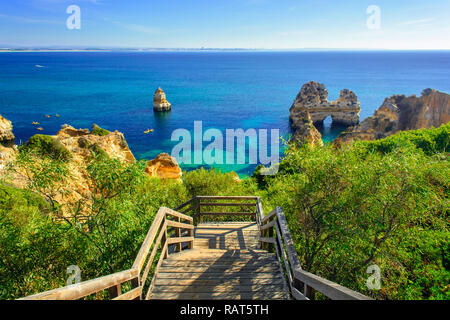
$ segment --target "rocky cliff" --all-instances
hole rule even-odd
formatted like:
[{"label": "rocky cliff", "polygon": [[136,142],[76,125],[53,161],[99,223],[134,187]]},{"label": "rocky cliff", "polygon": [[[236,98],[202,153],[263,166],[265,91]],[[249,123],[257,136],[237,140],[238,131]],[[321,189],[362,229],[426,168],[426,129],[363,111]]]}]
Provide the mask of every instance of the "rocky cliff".
[{"label": "rocky cliff", "polygon": [[317,143],[321,144],[321,136],[313,124],[320,124],[330,115],[334,124],[341,124],[349,126],[358,124],[361,108],[357,97],[355,93],[347,89],[343,89],[338,100],[332,102],[328,101],[328,92],[324,85],[313,81],[303,85],[290,110],[290,119],[291,127],[294,133],[294,140],[299,141],[305,141],[311,144]]},{"label": "rocky cliff", "polygon": [[385,99],[379,109],[375,111],[374,115],[366,119],[356,126],[351,127],[341,134],[335,142],[337,144],[347,143],[356,140],[372,140],[381,139],[400,131],[409,130],[414,130],[424,128],[437,127],[450,121],[450,95],[431,89],[427,89],[422,92],[422,97],[413,96],[407,97],[403,95],[396,95]]},{"label": "rocky cliff", "polygon": [[17,152],[17,148],[14,144],[15,140],[15,137],[13,133],[13,127],[11,122],[7,119],[0,115],[0,170],[4,169],[5,164],[13,160]]}]

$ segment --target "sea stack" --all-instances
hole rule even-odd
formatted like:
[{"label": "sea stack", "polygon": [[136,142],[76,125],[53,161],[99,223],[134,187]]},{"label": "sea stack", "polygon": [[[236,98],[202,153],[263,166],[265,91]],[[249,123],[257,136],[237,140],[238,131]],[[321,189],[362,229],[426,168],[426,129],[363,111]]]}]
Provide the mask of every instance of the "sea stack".
[{"label": "sea stack", "polygon": [[154,95],[154,103],[153,101],[154,109],[155,111],[160,112],[170,111],[171,109],[171,104],[166,100],[166,96],[163,90],[162,90],[160,86],[156,91]]},{"label": "sea stack", "polygon": [[291,127],[294,133],[294,141],[306,142],[312,145],[322,145],[321,136],[314,125],[320,125],[329,116],[331,116],[333,123],[347,126],[356,125],[359,123],[361,107],[357,97],[355,93],[347,89],[343,89],[338,100],[329,102],[328,97],[328,92],[324,85],[313,81],[303,85],[290,110],[290,119]]}]

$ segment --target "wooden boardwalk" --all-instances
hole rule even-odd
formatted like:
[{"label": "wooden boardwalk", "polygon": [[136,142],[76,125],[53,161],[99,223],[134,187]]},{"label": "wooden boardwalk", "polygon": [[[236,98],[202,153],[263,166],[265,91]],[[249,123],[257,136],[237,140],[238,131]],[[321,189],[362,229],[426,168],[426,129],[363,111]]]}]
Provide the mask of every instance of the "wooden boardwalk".
[{"label": "wooden boardwalk", "polygon": [[281,266],[276,255],[265,250],[261,250],[258,224],[249,222],[225,223],[201,223],[195,228],[194,245],[193,249],[170,255],[162,264],[156,277],[151,299],[180,299],[191,300],[214,299],[240,300],[263,299],[289,299],[286,282],[281,272]]},{"label": "wooden boardwalk", "polygon": [[[162,206],[157,213],[133,264],[130,269],[80,283],[25,297],[26,300],[74,300],[89,297],[102,300],[106,296],[114,300],[182,299],[191,300],[221,299],[225,300],[280,299],[314,300],[317,293],[328,299],[347,300],[364,300],[368,297],[308,272],[302,270],[283,210],[278,207],[268,214],[264,214],[260,198],[252,196],[197,196],[173,210]],[[217,217],[223,221],[231,220],[235,222],[201,222],[202,220],[217,221]]]}]

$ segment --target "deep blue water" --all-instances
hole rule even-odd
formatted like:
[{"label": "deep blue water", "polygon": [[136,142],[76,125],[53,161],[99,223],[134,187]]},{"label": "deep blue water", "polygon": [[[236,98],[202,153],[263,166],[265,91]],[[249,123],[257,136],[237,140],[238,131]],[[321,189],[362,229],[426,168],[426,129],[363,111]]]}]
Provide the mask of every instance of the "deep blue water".
[{"label": "deep blue water", "polygon": [[[289,134],[289,109],[303,83],[313,80],[324,83],[328,90],[330,100],[337,99],[342,88],[352,89],[359,97],[362,107],[361,120],[371,115],[381,104],[385,97],[395,94],[420,94],[424,88],[433,88],[450,93],[450,52],[173,52],[61,53],[0,53],[0,113],[13,122],[17,142],[24,141],[38,132],[32,122],[40,122],[45,134],[55,134],[64,122],[78,128],[90,128],[94,122],[107,129],[123,132],[135,156],[140,159],[150,159],[162,152],[170,153],[175,142],[170,141],[172,132],[181,127],[192,131],[194,120],[203,120],[203,126],[221,129],[254,128],[280,129],[282,134]],[[152,96],[158,85],[164,89],[172,106],[172,112],[165,114],[154,114],[152,107]],[[225,166],[220,166],[225,171],[235,170],[242,174],[251,173],[254,166]],[[324,139],[331,140],[339,133],[326,125]],[[156,130],[147,136],[142,132],[150,127]],[[45,118],[46,114],[52,115],[50,119]],[[58,113],[60,118],[53,117]]]}]

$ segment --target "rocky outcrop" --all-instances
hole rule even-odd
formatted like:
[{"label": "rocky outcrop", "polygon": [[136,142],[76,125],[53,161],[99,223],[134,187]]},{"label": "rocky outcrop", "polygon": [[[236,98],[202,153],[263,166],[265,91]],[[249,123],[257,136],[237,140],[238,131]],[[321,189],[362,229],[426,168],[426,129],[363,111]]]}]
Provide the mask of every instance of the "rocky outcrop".
[{"label": "rocky outcrop", "polygon": [[0,170],[2,170],[6,164],[13,160],[17,153],[17,147],[14,145],[15,139],[13,132],[12,122],[0,115]]},{"label": "rocky outcrop", "polygon": [[163,90],[159,87],[156,91],[154,95],[153,106],[154,104],[154,110],[158,112],[170,111],[171,109],[171,104],[166,100],[166,96]]},{"label": "rocky outcrop", "polygon": [[426,128],[437,127],[450,121],[450,95],[431,89],[427,89],[422,92],[422,97],[413,96],[407,97],[403,95],[395,95],[389,98],[386,98],[380,108],[375,111],[374,115],[364,120],[358,125],[349,128],[336,139],[335,144],[339,144],[351,142],[355,140],[372,140],[381,139],[400,131]]},{"label": "rocky outcrop", "polygon": [[87,160],[91,155],[92,148],[90,147],[95,145],[111,157],[130,163],[136,161],[124,137],[123,133],[117,131],[111,132],[109,134],[101,136],[93,134],[87,129],[77,129],[65,124],[55,137],[72,153],[75,159],[78,158],[83,161]]},{"label": "rocky outcrop", "polygon": [[313,81],[303,85],[290,110],[290,119],[291,127],[294,133],[294,140],[299,141],[306,141],[311,144],[318,142],[321,138],[320,134],[314,126],[316,124],[321,124],[329,116],[331,116],[333,123],[349,126],[359,124],[359,119],[361,107],[357,97],[355,93],[347,89],[343,89],[338,100],[332,102],[328,101],[328,92],[324,85]]},{"label": "rocky outcrop", "polygon": [[145,171],[149,176],[153,177],[157,177],[163,179],[180,179],[182,176],[182,171],[177,162],[175,158],[171,157],[168,153],[162,153],[157,156],[157,158],[150,161],[147,164]]},{"label": "rocky outcrop", "polygon": [[318,131],[314,125],[308,110],[304,110],[304,111],[297,113],[297,116],[301,116],[300,121],[292,122],[292,128],[294,132],[293,140],[302,144],[307,144],[311,146],[323,146],[322,134]]},{"label": "rocky outcrop", "polygon": [[6,146],[10,146],[12,142],[14,145],[15,137],[13,133],[13,127],[11,121],[5,118],[1,115],[0,116],[0,143]]},{"label": "rocky outcrop", "polygon": [[[53,199],[62,205],[63,214],[68,215],[72,214],[66,210],[78,204],[82,204],[80,209],[83,213],[88,214],[94,188],[87,172],[87,167],[94,153],[101,153],[128,163],[132,163],[136,160],[128,146],[123,134],[117,131],[101,136],[92,133],[87,129],[76,129],[68,125],[64,125],[58,133],[51,137],[58,141],[62,146],[70,152],[71,157],[67,164],[69,171],[69,176],[64,183],[64,193],[58,193]],[[4,170],[5,164],[0,159],[0,176],[8,181],[12,185],[19,188],[26,188],[29,181],[24,171],[19,168],[15,168],[12,171]],[[13,163],[17,151],[12,155],[4,162]],[[17,150],[16,146],[12,150]]]}]

